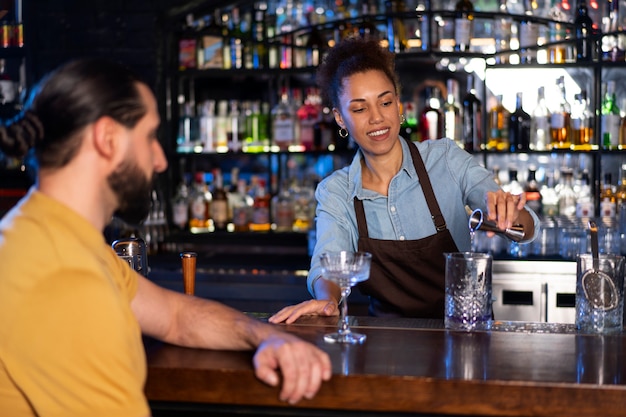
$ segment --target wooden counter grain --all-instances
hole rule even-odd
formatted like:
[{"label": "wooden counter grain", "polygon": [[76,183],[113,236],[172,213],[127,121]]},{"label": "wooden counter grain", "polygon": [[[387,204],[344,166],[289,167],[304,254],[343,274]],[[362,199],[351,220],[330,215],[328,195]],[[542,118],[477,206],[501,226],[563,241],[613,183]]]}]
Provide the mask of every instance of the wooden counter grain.
[{"label": "wooden counter grain", "polygon": [[199,409],[219,406],[240,407],[258,415],[270,409],[280,410],[281,415],[325,415],[320,413],[358,412],[365,413],[428,415],[519,416],[624,416],[626,412],[626,367],[625,336],[599,336],[579,335],[574,332],[542,333],[535,331],[497,331],[468,333],[450,332],[419,320],[388,321],[358,317],[353,319],[355,328],[368,335],[363,345],[343,346],[323,342],[323,335],[335,328],[335,319],[310,318],[293,325],[280,325],[286,330],[314,343],[329,353],[333,364],[333,379],[324,384],[315,398],[290,406],[278,400],[278,389],[266,386],[255,378],[251,364],[252,352],[229,352],[182,348],[156,343],[147,343],[148,373],[146,395],[153,404],[190,404]]}]

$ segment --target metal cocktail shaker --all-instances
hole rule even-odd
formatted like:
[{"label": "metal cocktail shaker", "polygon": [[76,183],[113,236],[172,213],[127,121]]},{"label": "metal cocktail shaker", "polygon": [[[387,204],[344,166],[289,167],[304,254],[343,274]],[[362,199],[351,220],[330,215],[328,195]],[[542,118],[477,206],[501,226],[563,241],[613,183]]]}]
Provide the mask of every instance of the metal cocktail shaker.
[{"label": "metal cocktail shaker", "polygon": [[522,225],[514,225],[510,228],[504,230],[497,227],[496,223],[488,220],[484,217],[481,209],[476,209],[471,214],[469,220],[469,227],[471,231],[481,230],[484,231],[490,231],[506,237],[511,240],[517,242],[521,241],[524,237],[525,233]]},{"label": "metal cocktail shaker", "polygon": [[114,241],[112,244],[112,248],[114,249],[118,256],[126,260],[133,269],[144,276],[148,276],[148,266],[146,245],[144,240],[139,238],[124,238]]}]

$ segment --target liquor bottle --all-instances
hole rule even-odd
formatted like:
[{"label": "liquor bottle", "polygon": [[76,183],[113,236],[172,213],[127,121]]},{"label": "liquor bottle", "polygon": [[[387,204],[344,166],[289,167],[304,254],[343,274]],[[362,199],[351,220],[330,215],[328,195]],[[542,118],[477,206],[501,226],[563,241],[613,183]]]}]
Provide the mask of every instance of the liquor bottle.
[{"label": "liquor bottle", "polygon": [[315,181],[309,178],[307,178],[297,183],[293,190],[294,207],[295,215],[293,230],[299,232],[309,231],[314,224],[316,199],[314,195],[315,191]]},{"label": "liquor bottle", "polygon": [[317,67],[321,61],[321,59],[325,51],[327,43],[322,34],[317,28],[316,26],[313,26],[305,44],[305,65],[308,67]]},{"label": "liquor bottle", "polygon": [[[310,33],[294,33],[292,36],[293,41],[292,56],[292,68],[302,68],[306,66],[306,43]],[[304,17],[303,2],[297,1],[295,5],[294,18],[293,16],[294,29],[305,27],[311,27]]]},{"label": "liquor bottle", "polygon": [[206,184],[204,171],[195,172],[193,189],[189,201],[189,228],[192,233],[203,232],[209,231],[211,226],[211,208],[210,210],[212,196]]},{"label": "liquor bottle", "polygon": [[528,1],[524,1],[524,18],[520,21],[519,30],[520,58],[520,63],[531,64],[537,63],[537,50],[536,48],[538,44],[540,26],[533,18],[534,10],[533,12],[532,2]]},{"label": "liquor bottle", "polygon": [[614,33],[621,29],[620,25],[619,0],[608,0],[606,3],[606,10],[603,15],[602,24],[603,22],[602,33],[612,33],[612,35],[606,35],[602,37],[602,57],[603,61],[624,62],[624,52],[623,45],[620,45],[620,36]]},{"label": "liquor bottle", "polygon": [[251,221],[249,226],[251,231],[268,231],[271,229],[270,216],[270,197],[266,191],[265,182],[263,179],[259,179],[255,187],[254,198]]},{"label": "liquor bottle", "polygon": [[613,190],[612,179],[611,173],[605,173],[603,179],[600,189],[600,193],[599,197],[600,201],[600,216],[608,218],[615,218],[616,214],[616,196]]},{"label": "liquor bottle", "polygon": [[560,92],[560,99],[557,108],[551,112],[550,123],[551,149],[566,149],[570,148],[571,142],[571,107],[566,97],[566,93],[564,81],[564,77],[562,76],[557,79],[557,86]]},{"label": "liquor bottle", "polygon": [[619,149],[623,150],[626,149],[626,117],[622,117],[620,121],[619,142]]},{"label": "liquor bottle", "polygon": [[241,41],[243,45],[242,54],[243,68],[250,69],[254,69],[254,55],[255,51],[253,33],[253,11],[252,6],[246,6],[242,8],[240,25]]},{"label": "liquor bottle", "polygon": [[510,113],[508,125],[509,131],[508,138],[510,145],[509,147],[511,152],[520,151],[526,151],[530,150],[530,139],[531,117],[523,108],[522,92],[518,92],[516,95],[516,107],[513,113]]},{"label": "liquor bottle", "polygon": [[427,92],[427,99],[426,97],[425,105],[420,114],[419,128],[420,134],[420,141],[432,139],[438,139],[443,137],[443,125],[444,127],[443,114],[441,109],[440,94],[439,88],[434,87],[426,88]]},{"label": "liquor bottle", "polygon": [[226,180],[224,177],[224,189],[227,195],[228,203],[228,218],[231,223],[234,217],[233,210],[233,206],[237,196],[237,184],[239,180],[240,169],[236,166],[231,168],[230,174],[230,178],[228,180],[228,185],[226,185]]},{"label": "liquor bottle", "polygon": [[496,53],[495,57],[498,64],[504,64],[509,63],[509,54],[501,54],[500,51],[509,50],[511,47],[511,41],[513,20],[510,15],[507,4],[507,0],[500,0],[498,10],[499,14],[495,20],[495,45]]},{"label": "liquor bottle", "polygon": [[389,42],[389,48],[393,53],[401,52],[407,49],[407,31],[403,19],[393,16],[405,12],[405,4],[403,0],[385,0],[385,11],[389,16],[387,23],[387,38]]},{"label": "liquor bottle", "polygon": [[296,140],[295,135],[295,126],[296,122],[291,103],[290,104],[287,88],[283,88],[281,94],[280,100],[272,110],[272,129],[273,143],[282,151],[287,151],[290,146],[294,144]]},{"label": "liquor bottle", "polygon": [[298,27],[293,17],[293,4],[292,0],[286,0],[286,5],[284,9],[283,20],[278,26],[278,34],[280,39],[279,52],[279,57],[280,61],[279,66],[282,69],[293,68],[293,52],[294,36],[293,32]]},{"label": "liquor bottle", "polygon": [[595,41],[592,37],[593,31],[593,22],[589,15],[586,0],[579,0],[574,21],[576,41],[576,58],[577,62],[587,62],[591,61],[593,56],[592,54],[593,46]]},{"label": "liquor bottle", "polygon": [[211,215],[213,222],[214,229],[220,231],[226,230],[229,222],[229,215],[228,217],[229,207],[228,196],[224,188],[222,172],[219,168],[213,169],[213,186],[211,206]]},{"label": "liquor bottle", "polygon": [[183,230],[188,227],[189,213],[189,188],[184,177],[180,182],[176,189],[175,195],[172,199],[172,222],[178,229]]},{"label": "liquor bottle", "polygon": [[531,129],[530,146],[531,150],[545,150],[549,141],[549,123],[550,115],[545,98],[545,89],[543,86],[538,88],[537,103],[533,111],[531,122]]},{"label": "liquor bottle", "polygon": [[261,69],[266,68],[268,64],[267,59],[267,49],[265,45],[265,35],[266,31],[265,26],[266,21],[267,3],[262,1],[255,3],[254,8],[251,32],[252,44],[252,68],[257,69]]},{"label": "liquor bottle", "polygon": [[[549,11],[549,16],[552,21],[548,24],[549,28],[549,43],[551,44],[548,49],[549,62],[553,64],[561,64],[566,62],[567,54],[567,44],[563,42],[566,41],[568,20],[567,10],[565,9],[565,5],[557,1],[553,1],[552,6]],[[570,7],[568,2],[566,7]]]},{"label": "liquor bottle", "polygon": [[469,152],[482,150],[484,145],[484,141],[482,129],[482,102],[478,99],[474,85],[474,78],[473,74],[468,74],[467,79],[467,90],[462,102],[463,107],[462,116],[462,136],[465,150]]},{"label": "liquor bottle", "polygon": [[219,100],[218,105],[215,128],[215,148],[217,152],[224,153],[228,151],[228,133],[230,122],[228,115],[228,100]]},{"label": "liquor bottle", "polygon": [[290,190],[289,184],[288,180],[284,180],[278,193],[271,199],[271,207],[272,219],[275,226],[275,231],[282,232],[292,231],[295,218],[295,213],[294,200]]},{"label": "liquor bottle", "polygon": [[405,121],[401,126],[401,136],[409,140],[414,142],[419,141],[418,122],[417,110],[415,104],[410,101],[403,103],[403,113],[405,117]]},{"label": "liquor bottle", "polygon": [[230,110],[228,115],[229,123],[227,128],[228,150],[232,152],[239,152],[242,148],[243,138],[245,134],[244,129],[245,123],[239,110],[239,104],[238,100],[230,100]]},{"label": "liquor bottle", "polygon": [[199,144],[199,125],[198,120],[195,115],[194,102],[185,102],[184,96],[180,95],[178,99],[181,112],[179,119],[179,126],[177,140],[177,151],[186,153],[195,151],[195,146]]},{"label": "liquor bottle", "polygon": [[200,107],[200,138],[202,145],[202,153],[212,153],[216,151],[216,129],[215,100],[205,100]]},{"label": "liquor bottle", "polygon": [[536,167],[532,166],[528,170],[528,174],[526,183],[524,187],[524,193],[526,197],[528,207],[530,207],[536,214],[541,215],[543,211],[542,206],[542,196],[540,190],[539,184],[536,179]]},{"label": "liquor bottle", "polygon": [[620,114],[615,93],[615,81],[611,80],[606,83],[605,93],[601,107],[601,131],[602,147],[605,149],[618,149],[619,147]]},{"label": "liquor bottle", "polygon": [[253,199],[247,192],[247,185],[245,179],[240,178],[237,182],[237,192],[232,201],[233,220],[234,230],[236,232],[246,232],[250,230],[250,223],[252,215]]},{"label": "liquor bottle", "polygon": [[458,103],[458,82],[454,79],[451,78],[447,80],[447,98],[444,105],[444,136],[453,140],[461,147],[464,147],[462,136],[462,123],[461,112]]},{"label": "liquor bottle", "polygon": [[562,216],[574,216],[576,213],[576,194],[574,190],[573,177],[573,170],[570,168],[561,168],[561,182],[557,188],[557,192],[559,200],[559,214]]},{"label": "liquor bottle", "polygon": [[455,5],[454,32],[454,36],[455,44],[454,49],[457,51],[469,51],[470,47],[470,43],[473,36],[474,8],[473,3],[469,0],[458,0]]},{"label": "liquor bottle", "polygon": [[268,7],[265,14],[265,39],[267,42],[267,59],[266,68],[279,68],[280,60],[277,36],[278,32],[277,25],[277,17],[275,8]]},{"label": "liquor bottle", "polygon": [[244,148],[244,152],[258,153],[259,152],[269,151],[268,122],[268,108],[269,104],[266,102],[253,101],[250,105],[249,114],[246,114],[245,122],[246,124],[246,136]]},{"label": "liquor bottle", "polygon": [[486,147],[487,150],[495,150],[502,151],[509,148],[509,137],[508,139],[509,129],[508,125],[510,118],[510,113],[503,105],[503,95],[496,95],[496,104],[488,111],[488,121],[489,125],[488,130],[488,135]]},{"label": "liquor bottle", "polygon": [[579,184],[574,188],[576,195],[576,216],[579,218],[589,218],[594,216],[594,205],[590,182],[589,173],[586,169],[582,171]]},{"label": "liquor bottle", "polygon": [[432,32],[437,32],[431,27],[432,18],[429,13],[431,9],[431,0],[422,0],[417,2],[416,11],[417,12],[420,47],[423,51],[427,51],[436,48],[438,41],[437,36]]},{"label": "liquor bottle", "polygon": [[559,216],[559,200],[557,192],[555,186],[554,174],[551,172],[546,172],[546,179],[540,190],[542,201],[542,212],[543,216]]},{"label": "liquor bottle", "polygon": [[223,69],[232,69],[232,59],[230,37],[229,29],[231,26],[230,19],[230,15],[228,12],[224,11],[221,16],[222,38],[222,55]]},{"label": "liquor bottle", "polygon": [[508,182],[502,186],[503,190],[509,192],[514,195],[523,194],[524,190],[518,179],[518,172],[517,168],[511,166],[508,170]]},{"label": "liquor bottle", "polygon": [[617,188],[615,193],[616,201],[616,206],[617,212],[621,217],[623,214],[623,212],[626,208],[626,164],[621,164],[620,169],[620,180]]},{"label": "liquor bottle", "polygon": [[500,186],[502,186],[502,182],[500,176],[500,167],[496,165],[492,169],[492,175],[495,182]]},{"label": "liquor bottle", "polygon": [[592,117],[589,111],[589,105],[586,90],[582,90],[581,93],[576,94],[574,104],[572,107],[572,114],[571,118],[572,124],[572,149],[588,151],[593,148],[593,136]]},{"label": "liquor bottle", "polygon": [[320,99],[318,94],[314,88],[309,88],[305,99],[301,106],[297,110],[297,117],[299,126],[300,138],[300,143],[304,148],[305,151],[309,151],[313,149],[314,145],[314,127],[321,117],[321,112]]},{"label": "liquor bottle", "polygon": [[239,7],[233,7],[230,12],[229,27],[229,36],[231,60],[230,58],[231,68],[238,69],[244,68],[244,57],[243,53],[245,42],[245,37],[242,31],[241,27],[240,12]]},{"label": "liquor bottle", "polygon": [[198,58],[198,69],[213,68],[218,68],[223,69],[223,43],[221,21],[221,14],[220,9],[215,9],[214,14],[207,17],[208,21],[206,26],[202,31],[203,35],[199,43],[202,56]]}]

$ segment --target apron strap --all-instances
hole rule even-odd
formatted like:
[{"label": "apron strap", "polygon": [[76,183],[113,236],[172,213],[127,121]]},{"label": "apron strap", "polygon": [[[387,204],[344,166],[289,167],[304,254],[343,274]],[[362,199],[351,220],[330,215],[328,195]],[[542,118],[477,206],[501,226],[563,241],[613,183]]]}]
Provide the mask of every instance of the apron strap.
[{"label": "apron strap", "polygon": [[368,233],[368,229],[366,219],[364,208],[363,201],[359,199],[355,196],[353,200],[355,209],[359,236],[367,238],[369,237]]},{"label": "apron strap", "polygon": [[424,195],[431,214],[431,217],[438,233],[447,229],[446,223],[435,195],[423,160],[417,148],[413,143],[406,139],[408,143],[412,157],[413,163],[417,173],[420,182],[421,182]]}]

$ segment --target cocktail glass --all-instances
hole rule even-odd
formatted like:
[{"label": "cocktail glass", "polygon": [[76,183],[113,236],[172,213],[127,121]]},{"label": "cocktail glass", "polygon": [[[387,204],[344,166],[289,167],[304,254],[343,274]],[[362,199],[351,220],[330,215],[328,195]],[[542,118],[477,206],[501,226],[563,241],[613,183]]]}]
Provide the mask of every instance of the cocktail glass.
[{"label": "cocktail glass", "polygon": [[366,335],[352,332],[349,325],[347,316],[348,304],[348,297],[351,292],[351,288],[360,282],[367,280],[369,277],[372,255],[367,252],[339,251],[335,252],[326,252],[320,255],[320,259],[322,270],[322,278],[332,282],[338,285],[341,291],[340,312],[340,320],[337,332],[324,335],[324,340],[329,343],[345,343],[354,344],[361,343],[366,340]]}]

